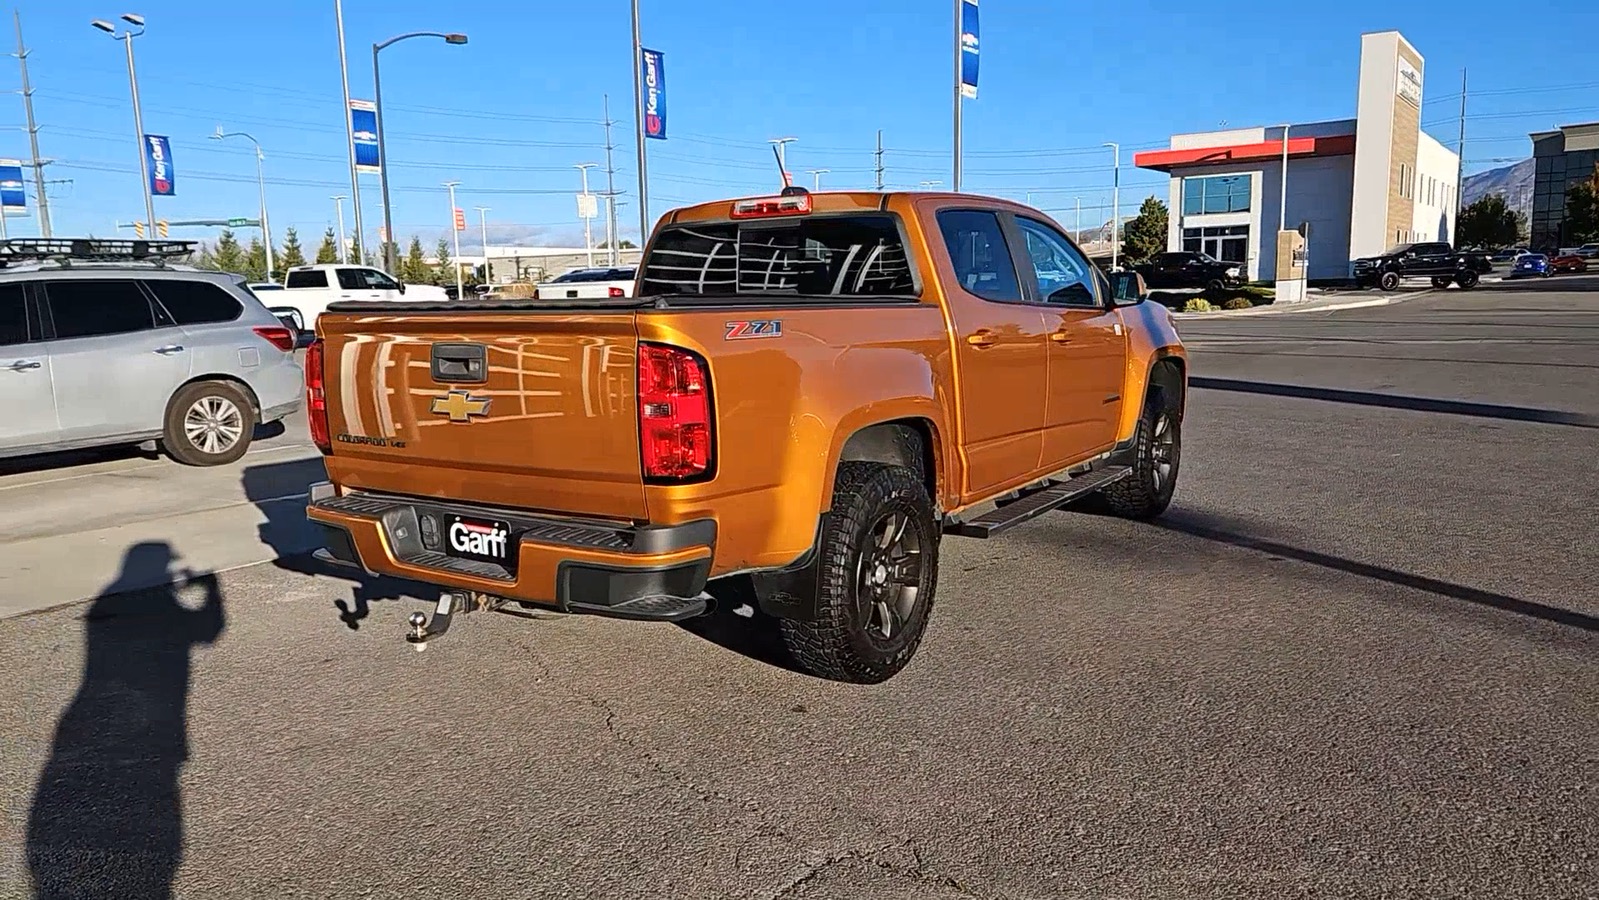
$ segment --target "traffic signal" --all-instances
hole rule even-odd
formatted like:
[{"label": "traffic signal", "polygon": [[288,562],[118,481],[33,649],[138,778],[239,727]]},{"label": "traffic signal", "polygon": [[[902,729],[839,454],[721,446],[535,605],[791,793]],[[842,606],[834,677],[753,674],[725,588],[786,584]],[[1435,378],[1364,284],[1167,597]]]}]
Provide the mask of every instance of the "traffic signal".
[{"label": "traffic signal", "polygon": [[157,225],[157,232],[160,238],[167,238],[169,232],[167,220],[158,220]]},{"label": "traffic signal", "polygon": [[145,235],[144,223],[140,222],[133,223],[133,227],[136,238],[143,239]]}]

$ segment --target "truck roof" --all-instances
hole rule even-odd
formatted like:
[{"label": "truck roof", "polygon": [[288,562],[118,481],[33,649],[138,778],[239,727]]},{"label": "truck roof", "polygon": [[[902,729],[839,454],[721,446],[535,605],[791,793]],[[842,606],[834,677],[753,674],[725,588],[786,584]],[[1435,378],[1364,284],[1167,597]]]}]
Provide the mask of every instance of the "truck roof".
[{"label": "truck roof", "polygon": [[[1033,209],[1023,204],[1003,198],[967,193],[917,191],[841,191],[809,192],[801,188],[794,192],[810,195],[812,213],[836,213],[903,210],[903,205],[915,200],[928,198],[948,200],[963,205],[1013,209],[1019,211]],[[778,197],[778,191],[767,194],[757,194],[690,205],[670,210],[663,219],[663,224],[727,220],[733,218],[734,205],[748,200]]]}]

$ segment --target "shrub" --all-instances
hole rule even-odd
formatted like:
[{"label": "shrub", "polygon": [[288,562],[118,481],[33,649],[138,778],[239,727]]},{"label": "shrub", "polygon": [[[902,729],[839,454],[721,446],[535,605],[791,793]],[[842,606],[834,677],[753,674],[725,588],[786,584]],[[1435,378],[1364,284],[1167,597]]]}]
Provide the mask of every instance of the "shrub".
[{"label": "shrub", "polygon": [[1240,310],[1253,308],[1254,304],[1248,297],[1239,296],[1229,299],[1222,304],[1222,308],[1226,310]]},{"label": "shrub", "polygon": [[1183,307],[1183,311],[1192,313],[1209,312],[1215,309],[1210,302],[1202,298],[1194,298],[1187,301]]}]

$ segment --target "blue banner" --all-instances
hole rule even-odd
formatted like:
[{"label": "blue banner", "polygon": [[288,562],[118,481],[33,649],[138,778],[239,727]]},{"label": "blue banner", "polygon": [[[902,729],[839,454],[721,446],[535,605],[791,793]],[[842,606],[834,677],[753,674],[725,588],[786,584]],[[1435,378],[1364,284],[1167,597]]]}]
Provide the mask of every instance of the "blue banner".
[{"label": "blue banner", "polygon": [[173,196],[175,192],[175,174],[169,140],[164,136],[145,134],[144,138],[148,167],[151,194],[157,196]]},{"label": "blue banner", "polygon": [[977,0],[964,0],[961,6],[960,41],[961,58],[960,73],[960,88],[962,96],[968,98],[976,98],[979,66],[979,17]]},{"label": "blue banner", "polygon": [[644,134],[646,138],[665,140],[667,136],[666,129],[666,97],[663,53],[641,48]]},{"label": "blue banner", "polygon": [[375,103],[368,101],[351,99],[350,104],[350,126],[354,147],[357,172],[378,173],[381,168],[377,135],[377,121]]},{"label": "blue banner", "polygon": [[20,160],[0,160],[0,210],[6,216],[27,216],[27,200],[23,179],[22,166]]}]

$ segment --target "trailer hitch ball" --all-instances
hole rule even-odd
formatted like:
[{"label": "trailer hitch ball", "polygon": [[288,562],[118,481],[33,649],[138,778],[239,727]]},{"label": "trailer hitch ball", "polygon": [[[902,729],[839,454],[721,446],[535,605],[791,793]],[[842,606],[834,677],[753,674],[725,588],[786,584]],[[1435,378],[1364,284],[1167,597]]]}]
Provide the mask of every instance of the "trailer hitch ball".
[{"label": "trailer hitch ball", "polygon": [[417,644],[419,649],[426,647],[425,643],[421,643],[424,636],[427,620],[427,614],[420,612],[414,612],[409,615],[408,620],[411,631],[411,640]]}]

